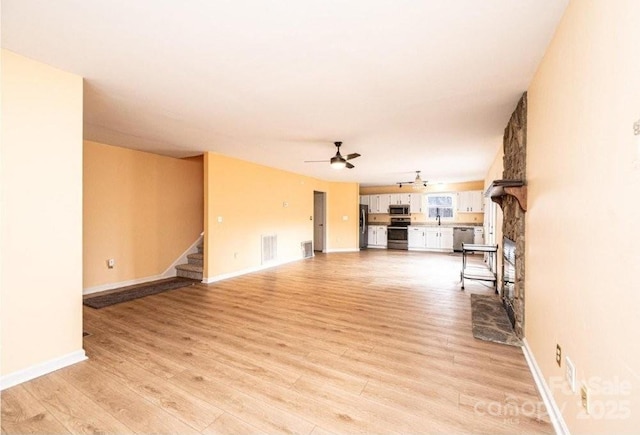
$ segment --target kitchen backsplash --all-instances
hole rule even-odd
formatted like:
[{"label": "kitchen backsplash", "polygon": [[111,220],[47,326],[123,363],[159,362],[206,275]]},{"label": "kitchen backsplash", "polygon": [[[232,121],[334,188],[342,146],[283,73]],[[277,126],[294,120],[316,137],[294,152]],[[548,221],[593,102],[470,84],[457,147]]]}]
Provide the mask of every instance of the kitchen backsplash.
[{"label": "kitchen backsplash", "polygon": [[[448,221],[442,220],[442,224],[457,224],[462,223],[476,225],[483,225],[484,213],[457,213],[456,219],[452,221]],[[368,224],[388,224],[390,221],[390,216],[387,214],[368,214]],[[428,219],[426,215],[422,213],[411,213],[411,222],[417,224],[424,223],[436,223],[436,219]]]}]

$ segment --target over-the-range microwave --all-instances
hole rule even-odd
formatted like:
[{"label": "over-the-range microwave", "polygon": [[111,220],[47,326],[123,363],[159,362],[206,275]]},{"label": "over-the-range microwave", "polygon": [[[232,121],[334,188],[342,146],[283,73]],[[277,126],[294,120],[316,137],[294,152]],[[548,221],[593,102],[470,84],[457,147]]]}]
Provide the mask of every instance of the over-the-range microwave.
[{"label": "over-the-range microwave", "polygon": [[410,214],[410,206],[408,205],[390,205],[389,208],[389,214],[393,216],[409,216]]}]

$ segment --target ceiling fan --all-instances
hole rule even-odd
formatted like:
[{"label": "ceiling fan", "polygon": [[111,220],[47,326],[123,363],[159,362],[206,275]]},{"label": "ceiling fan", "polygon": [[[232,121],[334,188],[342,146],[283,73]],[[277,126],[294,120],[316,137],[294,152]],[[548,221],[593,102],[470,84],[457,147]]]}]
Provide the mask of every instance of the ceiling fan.
[{"label": "ceiling fan", "polygon": [[305,161],[305,163],[316,162],[330,162],[331,167],[335,169],[341,169],[345,168],[351,169],[355,167],[355,166],[347,161],[361,156],[359,153],[354,153],[342,156],[340,152],[340,147],[343,143],[339,141],[333,143],[337,147],[337,151],[334,157],[329,160]]},{"label": "ceiling fan", "polygon": [[414,181],[403,182],[399,182],[395,183],[398,184],[401,189],[404,185],[411,185],[415,189],[420,189],[427,186],[427,180],[422,180],[420,173],[422,171],[415,171],[416,173],[416,177]]}]

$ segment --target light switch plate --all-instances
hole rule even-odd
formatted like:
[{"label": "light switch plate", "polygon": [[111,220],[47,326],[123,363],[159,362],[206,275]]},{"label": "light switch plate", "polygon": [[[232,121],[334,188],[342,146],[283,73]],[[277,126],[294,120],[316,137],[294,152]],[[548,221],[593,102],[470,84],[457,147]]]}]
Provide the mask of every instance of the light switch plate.
[{"label": "light switch plate", "polygon": [[575,383],[576,376],[576,372],[575,367],[571,360],[570,361],[569,357],[565,357],[565,361],[566,365],[565,370],[565,377],[570,387],[571,391],[575,393],[576,391],[576,381]]}]

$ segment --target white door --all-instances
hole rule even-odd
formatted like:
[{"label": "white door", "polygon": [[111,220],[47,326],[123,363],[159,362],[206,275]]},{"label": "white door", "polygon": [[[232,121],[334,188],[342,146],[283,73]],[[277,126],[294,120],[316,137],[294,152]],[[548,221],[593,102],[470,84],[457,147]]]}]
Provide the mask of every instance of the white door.
[{"label": "white door", "polygon": [[314,251],[319,251],[324,252],[325,248],[325,228],[326,230],[325,221],[325,202],[326,192],[314,192],[314,214],[313,218],[314,232]]},{"label": "white door", "polygon": [[[498,205],[488,198],[487,199],[485,208],[484,235],[484,243],[493,245],[497,244],[496,237],[497,211]],[[489,267],[493,272],[496,272],[498,265],[494,263],[494,259],[493,255],[486,255],[486,260]]]}]

